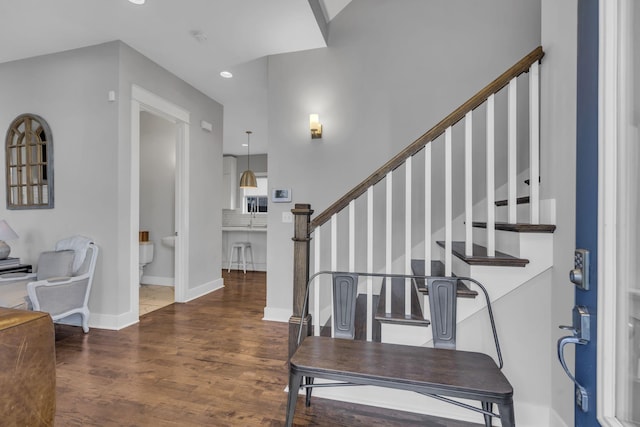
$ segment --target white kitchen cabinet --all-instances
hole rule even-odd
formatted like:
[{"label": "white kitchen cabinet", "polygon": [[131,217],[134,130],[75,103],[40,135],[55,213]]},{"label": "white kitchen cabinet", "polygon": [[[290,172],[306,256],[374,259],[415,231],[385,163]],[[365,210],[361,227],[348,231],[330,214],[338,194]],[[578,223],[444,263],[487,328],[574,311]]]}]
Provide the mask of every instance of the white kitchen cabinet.
[{"label": "white kitchen cabinet", "polygon": [[224,209],[235,209],[237,204],[237,188],[238,184],[237,161],[236,157],[232,156],[223,156],[223,203],[222,205]]}]

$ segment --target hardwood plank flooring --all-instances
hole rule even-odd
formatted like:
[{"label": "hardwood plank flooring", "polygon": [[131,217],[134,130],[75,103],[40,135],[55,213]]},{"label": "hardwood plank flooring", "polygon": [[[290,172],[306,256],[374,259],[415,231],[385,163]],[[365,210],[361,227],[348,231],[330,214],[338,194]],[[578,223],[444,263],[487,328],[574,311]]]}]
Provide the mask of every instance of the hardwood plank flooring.
[{"label": "hardwood plank flooring", "polygon": [[[264,273],[224,272],[225,288],[186,304],[174,304],[142,316],[139,324],[117,331],[93,329],[86,335],[78,328],[56,324],[57,388],[56,426],[282,426],[285,416],[287,372],[286,364],[288,324],[261,320],[266,297]],[[295,426],[401,426],[466,427],[479,425],[314,398],[310,408],[305,408],[302,396],[298,401]]]}]

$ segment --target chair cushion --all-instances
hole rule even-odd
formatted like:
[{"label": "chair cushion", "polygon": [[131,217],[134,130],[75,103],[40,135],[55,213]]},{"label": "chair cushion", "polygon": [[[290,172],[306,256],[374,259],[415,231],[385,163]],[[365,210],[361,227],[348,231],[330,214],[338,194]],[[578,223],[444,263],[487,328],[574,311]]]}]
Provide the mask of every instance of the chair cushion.
[{"label": "chair cushion", "polygon": [[72,276],[73,270],[73,264],[75,252],[72,250],[64,250],[60,251],[50,251],[42,252],[39,257],[37,267],[37,280],[44,280],[55,277],[67,277]]}]

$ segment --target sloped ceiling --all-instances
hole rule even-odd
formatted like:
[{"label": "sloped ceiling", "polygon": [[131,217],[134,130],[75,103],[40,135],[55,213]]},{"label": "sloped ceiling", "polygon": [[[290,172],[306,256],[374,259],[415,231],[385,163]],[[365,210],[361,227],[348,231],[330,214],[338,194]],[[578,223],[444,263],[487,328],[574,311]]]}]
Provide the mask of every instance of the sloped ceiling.
[{"label": "sloped ceiling", "polygon": [[[252,153],[267,152],[266,130],[266,56],[274,54],[325,47],[325,42],[308,1],[298,0],[147,0],[145,5],[135,5],[125,0],[0,0],[0,14],[3,18],[0,27],[0,63],[92,45],[114,40],[121,40],[212,98],[225,105],[224,153],[245,154],[245,149],[240,144],[246,140],[245,130],[254,130]],[[327,20],[332,19],[351,0],[322,0],[321,6]],[[224,79],[218,74],[225,69],[235,74],[233,79]]]}]

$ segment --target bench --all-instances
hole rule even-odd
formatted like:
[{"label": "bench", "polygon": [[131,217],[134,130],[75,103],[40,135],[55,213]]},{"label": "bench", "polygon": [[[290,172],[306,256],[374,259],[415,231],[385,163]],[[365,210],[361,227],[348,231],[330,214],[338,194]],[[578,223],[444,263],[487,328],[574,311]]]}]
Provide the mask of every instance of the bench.
[{"label": "bench", "polygon": [[320,378],[348,383],[354,385],[370,385],[412,391],[433,396],[456,397],[483,402],[483,413],[491,408],[486,404],[497,404],[500,413],[490,415],[501,418],[502,427],[514,427],[515,423],[512,397],[513,390],[510,384],[490,356],[481,353],[360,341],[353,341],[312,336],[306,338],[290,360],[289,390],[286,419],[286,426],[292,426],[299,388],[311,387],[311,384],[303,385],[303,377]]},{"label": "bench", "polygon": [[[311,391],[313,387],[368,385],[416,392],[484,414],[485,426],[491,426],[492,417],[500,418],[503,427],[514,427],[513,388],[502,372],[502,358],[489,297],[483,285],[471,278],[439,277],[360,273],[320,272],[310,278],[309,283],[319,274],[332,274],[334,286],[334,308],[335,324],[345,325],[345,337],[353,337],[353,314],[358,276],[381,276],[386,277],[423,278],[429,287],[429,300],[432,316],[435,348],[419,347],[316,336],[298,337],[299,346],[289,361],[289,388],[285,426],[292,426],[299,389],[306,389],[306,405],[310,405]],[[456,334],[456,293],[458,281],[463,279],[474,283],[482,289],[486,300],[498,357],[499,365],[487,354],[455,350]],[[450,398],[459,398],[480,401],[481,408],[457,401]],[[314,384],[315,377],[338,382],[326,384]],[[303,312],[305,314],[309,288],[308,283]],[[335,300],[336,295],[347,296],[341,300]],[[498,413],[493,412],[494,403],[498,408]],[[339,313],[350,313],[346,317]]]}]

